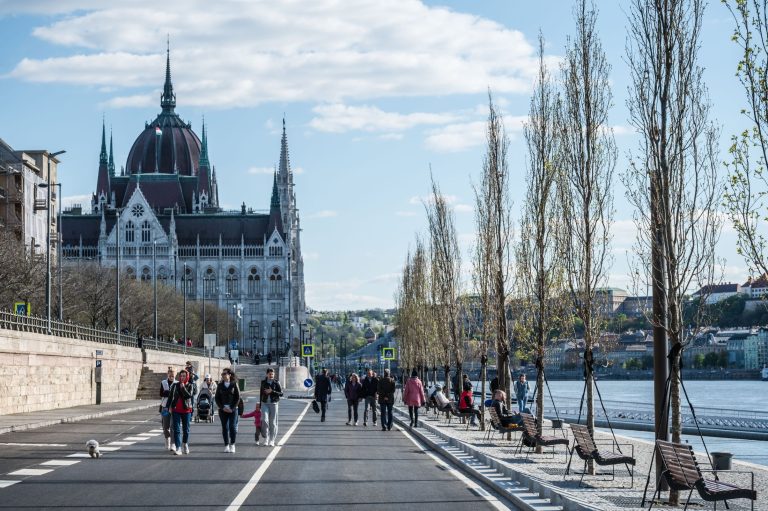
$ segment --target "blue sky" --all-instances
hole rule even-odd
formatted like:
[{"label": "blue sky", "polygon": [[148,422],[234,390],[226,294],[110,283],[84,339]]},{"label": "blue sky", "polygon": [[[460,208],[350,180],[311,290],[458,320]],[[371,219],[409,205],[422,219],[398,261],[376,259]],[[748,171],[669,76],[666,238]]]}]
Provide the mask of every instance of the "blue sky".
[{"label": "blue sky", "polygon": [[[399,271],[415,233],[425,231],[423,199],[429,195],[429,166],[455,207],[460,243],[468,251],[473,244],[472,180],[477,178],[481,166],[488,86],[503,110],[510,136],[515,212],[521,207],[526,159],[520,129],[526,116],[535,63],[534,47],[540,29],[546,38],[548,55],[555,66],[573,26],[571,1],[515,2],[497,0],[440,2],[408,0],[221,1],[188,0],[108,2],[96,0],[0,0],[0,26],[6,43],[0,53],[0,137],[17,149],[66,149],[59,172],[67,201],[88,204],[96,182],[102,115],[114,135],[116,165],[123,165],[136,135],[157,115],[164,74],[166,34],[170,34],[173,79],[179,113],[199,133],[203,115],[208,127],[210,157],[219,178],[221,203],[235,209],[243,202],[256,209],[268,208],[272,169],[279,159],[280,121],[285,115],[302,223],[308,305],[319,310],[391,306]],[[701,58],[713,102],[713,115],[723,129],[723,160],[729,136],[746,126],[739,112],[743,94],[734,73],[739,51],[729,40],[733,19],[721,3],[712,1],[705,14]],[[620,151],[617,173],[623,172],[636,140],[627,124],[627,67],[624,61],[627,1],[598,1],[600,34],[612,66],[614,105],[612,119]],[[634,239],[632,215],[617,178],[611,285],[629,288],[629,250]],[[733,231],[726,225],[719,246],[726,281],[745,281],[747,268],[735,251]]]}]

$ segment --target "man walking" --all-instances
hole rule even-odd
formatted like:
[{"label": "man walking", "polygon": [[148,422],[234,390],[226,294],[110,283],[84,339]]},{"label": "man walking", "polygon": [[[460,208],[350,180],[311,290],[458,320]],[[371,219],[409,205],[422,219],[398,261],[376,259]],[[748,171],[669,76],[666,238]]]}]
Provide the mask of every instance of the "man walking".
[{"label": "man walking", "polygon": [[372,369],[368,368],[367,370],[367,374],[362,382],[362,395],[364,402],[363,425],[367,426],[368,411],[369,407],[371,411],[373,426],[376,426],[377,422],[377,402],[376,404],[377,390],[379,381]]},{"label": "man walking", "polygon": [[269,368],[266,373],[266,377],[261,383],[260,394],[260,398],[262,405],[262,427],[265,429],[264,434],[266,441],[266,445],[275,446],[275,442],[278,430],[278,403],[283,393],[280,383],[275,379],[274,368]]},{"label": "man walking", "polygon": [[527,409],[526,406],[530,389],[527,381],[526,380],[526,375],[523,373],[519,375],[519,380],[515,384],[515,388],[514,388],[517,400],[518,405],[519,413],[525,413]]},{"label": "man walking", "polygon": [[378,383],[377,390],[381,412],[381,421],[382,431],[390,431],[392,426],[393,418],[393,409],[395,390],[395,381],[390,375],[390,370],[385,368],[383,376]]},{"label": "man walking", "polygon": [[320,374],[316,376],[314,399],[320,404],[321,410],[321,422],[325,422],[327,405],[332,392],[332,387],[327,368],[323,368]]}]

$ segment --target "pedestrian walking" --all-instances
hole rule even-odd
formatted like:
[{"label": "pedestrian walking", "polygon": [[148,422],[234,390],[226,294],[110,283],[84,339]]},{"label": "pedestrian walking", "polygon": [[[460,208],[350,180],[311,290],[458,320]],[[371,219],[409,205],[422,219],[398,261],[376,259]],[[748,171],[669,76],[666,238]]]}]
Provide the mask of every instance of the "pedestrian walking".
[{"label": "pedestrian walking", "polygon": [[345,386],[344,393],[347,400],[348,410],[348,418],[347,425],[354,424],[354,426],[358,426],[358,415],[359,401],[362,395],[362,386],[356,373],[352,373],[349,380]]},{"label": "pedestrian walking", "polygon": [[168,399],[171,387],[175,381],[175,372],[174,368],[169,366],[167,372],[167,377],[161,381],[160,388],[160,399],[161,397],[160,409],[163,433],[166,441],[166,449],[170,451],[171,449],[172,436],[173,432],[172,427],[172,413],[168,407]]},{"label": "pedestrian walking", "polygon": [[267,356],[267,364],[270,365],[272,364],[273,356],[272,357],[272,352],[269,352]]},{"label": "pedestrian walking", "polygon": [[194,386],[189,380],[189,373],[184,369],[179,372],[177,381],[169,388],[168,405],[173,415],[174,441],[175,448],[171,451],[176,455],[181,455],[183,450],[183,454],[189,454],[189,436],[191,417],[193,409],[192,404],[195,393]]},{"label": "pedestrian walking", "polygon": [[[254,417],[255,433],[255,441],[257,446],[261,445],[260,442],[260,437],[264,437],[262,429],[262,420],[261,403],[257,402],[255,407],[253,411],[242,415],[242,418],[247,418]],[[266,437],[265,439],[265,445],[267,444]]]},{"label": "pedestrian walking", "polygon": [[265,430],[264,435],[267,441],[265,445],[274,446],[278,430],[278,406],[280,398],[283,394],[282,388],[280,384],[275,378],[274,369],[269,367],[266,374],[266,378],[261,382],[260,393],[260,398],[262,405],[262,423]]},{"label": "pedestrian walking", "polygon": [[229,368],[222,370],[221,376],[221,380],[217,386],[215,397],[215,401],[219,410],[219,414],[222,431],[222,435],[225,445],[225,453],[236,453],[236,440],[238,425],[238,407],[240,400],[240,393],[235,375]]},{"label": "pedestrian walking", "polygon": [[409,428],[417,427],[418,423],[418,414],[419,408],[425,404],[425,399],[423,383],[421,381],[418,377],[417,369],[413,369],[410,377],[407,381],[403,390],[403,401],[408,407],[410,422]]},{"label": "pedestrian walking", "polygon": [[322,368],[321,373],[316,376],[314,398],[320,405],[321,411],[321,422],[325,422],[327,405],[331,398],[332,388],[331,381],[328,375],[328,368]]},{"label": "pedestrian walking", "polygon": [[517,382],[515,382],[514,389],[517,400],[518,408],[520,413],[525,413],[527,409],[526,406],[530,390],[528,382],[526,380],[526,374],[520,374]]},{"label": "pedestrian walking", "polygon": [[477,425],[476,419],[480,416],[480,412],[474,408],[474,399],[471,382],[467,381],[463,383],[463,390],[460,396],[459,405],[459,412],[466,414],[471,414],[470,424],[473,426]]},{"label": "pedestrian walking", "polygon": [[256,353],[255,358],[254,356],[254,361],[255,365],[260,365],[261,357],[260,353]]},{"label": "pedestrian walking", "polygon": [[381,410],[381,421],[382,431],[387,431],[391,430],[393,419],[393,409],[395,390],[396,387],[394,379],[390,375],[390,370],[385,368],[383,376],[379,381],[377,389],[379,403]]},{"label": "pedestrian walking", "polygon": [[362,394],[364,398],[363,426],[367,426],[368,413],[369,407],[371,411],[373,427],[377,425],[377,389],[379,381],[372,369],[368,368],[366,376],[361,383],[362,389]]}]

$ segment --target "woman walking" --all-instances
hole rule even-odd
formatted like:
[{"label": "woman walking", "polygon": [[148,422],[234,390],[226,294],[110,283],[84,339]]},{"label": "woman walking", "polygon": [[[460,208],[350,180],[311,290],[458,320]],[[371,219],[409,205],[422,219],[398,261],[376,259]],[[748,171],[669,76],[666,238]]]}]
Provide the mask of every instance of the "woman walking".
[{"label": "woman walking", "polygon": [[352,373],[349,380],[345,386],[344,391],[348,406],[348,418],[347,425],[351,424],[354,416],[354,426],[358,426],[358,411],[359,401],[362,396],[362,386],[356,373]]},{"label": "woman walking", "polygon": [[224,453],[236,453],[235,445],[237,433],[238,421],[238,406],[240,399],[240,393],[234,373],[229,369],[223,369],[221,376],[222,378],[216,389],[215,401],[218,408],[222,430],[222,435],[225,445]]},{"label": "woman walking", "polygon": [[178,375],[178,381],[174,382],[169,391],[168,402],[168,408],[172,411],[174,439],[175,449],[170,450],[176,455],[182,455],[182,443],[183,445],[183,454],[189,454],[189,434],[192,411],[192,403],[195,393],[194,385],[189,380],[189,373],[185,370],[181,370]]},{"label": "woman walking", "polygon": [[261,382],[260,393],[260,399],[262,406],[262,425],[266,442],[265,444],[274,447],[278,431],[278,411],[280,398],[283,394],[282,388],[278,380],[275,379],[275,373],[273,368],[269,368],[266,373],[266,378]]},{"label": "woman walking", "polygon": [[418,421],[418,409],[425,404],[424,388],[422,383],[418,376],[417,370],[413,369],[403,391],[403,401],[408,407],[411,428],[417,427]]},{"label": "woman walking", "polygon": [[167,377],[161,381],[160,390],[161,403],[160,406],[160,411],[162,419],[162,426],[166,444],[166,450],[171,451],[173,431],[172,428],[172,410],[169,410],[168,405],[168,398],[170,394],[170,389],[175,381],[175,368],[168,366]]}]

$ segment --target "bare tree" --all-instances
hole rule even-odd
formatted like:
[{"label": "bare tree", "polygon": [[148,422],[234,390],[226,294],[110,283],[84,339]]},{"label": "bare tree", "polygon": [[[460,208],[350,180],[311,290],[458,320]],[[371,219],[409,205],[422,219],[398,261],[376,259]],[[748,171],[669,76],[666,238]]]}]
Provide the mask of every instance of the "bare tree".
[{"label": "bare tree", "polygon": [[476,246],[473,261],[473,280],[479,303],[481,327],[481,367],[482,395],[485,396],[485,385],[488,348],[492,346],[496,354],[496,366],[500,389],[504,390],[510,400],[509,360],[510,348],[507,321],[507,302],[511,280],[511,243],[513,235],[512,202],[509,193],[510,174],[507,155],[509,140],[504,127],[503,118],[493,101],[493,97],[489,91],[489,112],[486,128],[486,151],[483,159],[481,179],[478,185],[474,187],[475,197]]},{"label": "bare tree", "polygon": [[[545,356],[545,346],[553,330],[561,323],[563,278],[562,253],[560,236],[562,212],[559,206],[557,187],[560,172],[556,159],[559,153],[559,136],[557,129],[558,98],[544,60],[544,38],[539,36],[539,71],[530,105],[529,119],[524,128],[524,135],[528,151],[527,186],[520,224],[520,240],[517,246],[517,289],[519,293],[516,302],[521,305],[519,312],[515,317],[516,338],[521,342],[521,349],[535,360],[538,365],[543,364]],[[538,370],[536,411],[539,433],[543,424],[543,373]],[[539,453],[542,447],[536,446]]]},{"label": "bare tree", "polygon": [[744,89],[747,106],[741,111],[751,123],[750,128],[732,137],[732,144],[729,149],[732,159],[730,163],[725,198],[725,207],[737,233],[739,251],[748,263],[751,273],[762,275],[768,274],[768,261],[765,256],[766,244],[766,234],[760,227],[768,218],[766,211],[768,195],[768,174],[765,169],[768,162],[768,3],[764,0],[727,0],[726,5],[734,16],[735,27],[732,39],[743,51],[737,66],[737,74]]},{"label": "bare tree", "polygon": [[457,382],[461,382],[464,356],[463,337],[460,318],[461,256],[458,244],[453,212],[446,199],[442,194],[436,181],[431,177],[432,198],[425,204],[427,213],[432,264],[431,279],[435,309],[438,323],[445,332],[443,339],[447,340],[447,350],[448,360],[443,362],[446,374],[446,386],[450,388],[450,359],[455,362],[457,373]]},{"label": "bare tree", "polygon": [[[671,344],[670,377],[671,431],[673,441],[680,442],[681,429],[679,381],[681,353],[686,341],[683,319],[683,304],[686,294],[692,286],[711,282],[714,269],[714,250],[720,227],[717,206],[721,188],[717,176],[717,154],[718,132],[709,119],[710,103],[698,61],[700,35],[704,5],[702,0],[633,0],[631,4],[627,59],[632,79],[628,102],[630,121],[641,137],[638,153],[630,156],[630,165],[624,177],[628,198],[635,207],[638,230],[637,250],[645,272],[666,303],[655,304],[652,321],[655,327],[666,332]],[[677,504],[678,492],[670,491],[670,503]]]},{"label": "bare tree", "polygon": [[[605,301],[598,296],[600,288],[606,286],[611,265],[609,228],[614,212],[612,190],[617,154],[616,146],[608,116],[613,101],[609,77],[611,68],[597,34],[596,25],[597,14],[594,5],[587,6],[586,0],[581,0],[575,8],[576,36],[568,39],[566,54],[561,70],[563,91],[559,120],[561,180],[559,188],[559,199],[567,222],[563,222],[562,260],[565,266],[565,274],[574,314],[584,326],[587,426],[594,433],[593,377],[592,373],[593,349],[600,339]],[[594,466],[590,461],[589,470],[594,472]]]},{"label": "bare tree", "polygon": [[45,286],[45,252],[36,253],[17,238],[14,233],[0,229],[0,271],[0,302],[3,308],[10,308],[13,302],[20,301],[29,302],[33,315],[38,315],[44,312],[45,302],[44,292]]}]

